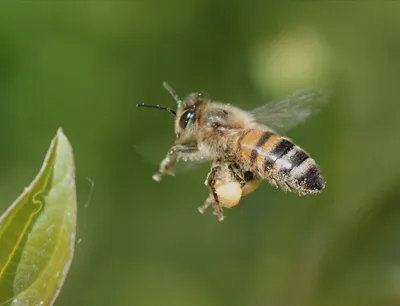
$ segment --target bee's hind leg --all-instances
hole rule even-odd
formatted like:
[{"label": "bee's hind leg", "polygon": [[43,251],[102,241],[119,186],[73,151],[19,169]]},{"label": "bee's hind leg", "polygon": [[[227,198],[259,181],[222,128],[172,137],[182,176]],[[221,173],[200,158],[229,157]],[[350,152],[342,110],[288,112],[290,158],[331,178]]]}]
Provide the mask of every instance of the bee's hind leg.
[{"label": "bee's hind leg", "polygon": [[206,184],[209,188],[210,190],[210,194],[203,205],[204,206],[202,206],[198,208],[200,213],[204,213],[208,208],[211,204],[214,210],[214,215],[218,216],[218,221],[220,221],[224,220],[223,210],[219,202],[218,196],[215,189],[216,173],[221,170],[220,166],[216,166],[212,168],[207,177]]},{"label": "bee's hind leg", "polygon": [[226,218],[225,217],[223,213],[223,210],[220,204],[216,202],[212,203],[214,211],[213,214],[217,216],[218,220],[218,221],[222,221]]},{"label": "bee's hind leg", "polygon": [[158,172],[153,175],[153,179],[158,182],[161,181],[162,176],[166,174],[170,175],[174,175],[174,173],[172,169],[176,163],[178,158],[178,155],[184,153],[190,154],[191,153],[197,152],[198,150],[197,146],[175,145],[169,150],[169,151],[166,156],[162,161],[159,168]]},{"label": "bee's hind leg", "polygon": [[203,205],[200,207],[198,207],[199,212],[203,214],[211,204],[214,210],[213,214],[217,216],[218,220],[219,221],[223,221],[225,217],[223,214],[223,210],[220,204],[216,200],[214,195],[212,194],[210,194]]},{"label": "bee's hind leg", "polygon": [[203,214],[207,210],[209,206],[213,204],[215,201],[214,196],[211,194],[210,194],[202,206],[198,207],[199,212]]}]

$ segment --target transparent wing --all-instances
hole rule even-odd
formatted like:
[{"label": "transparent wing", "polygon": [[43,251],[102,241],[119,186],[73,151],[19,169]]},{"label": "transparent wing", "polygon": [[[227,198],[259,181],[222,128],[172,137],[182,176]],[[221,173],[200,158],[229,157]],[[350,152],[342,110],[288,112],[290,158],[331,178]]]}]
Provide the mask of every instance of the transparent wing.
[{"label": "transparent wing", "polygon": [[305,90],[298,91],[281,100],[273,101],[249,111],[259,123],[264,124],[273,129],[279,131],[286,131],[305,121],[311,114],[315,114],[328,103],[330,93],[328,90],[304,89]]},{"label": "transparent wing", "polygon": [[[154,137],[150,137],[145,140],[137,141],[133,146],[133,150],[145,161],[154,166],[154,170],[156,173],[161,162],[166,155],[172,143],[173,139],[166,139]],[[177,174],[189,172],[199,169],[203,163],[207,162],[207,159],[201,160],[201,159],[194,161],[186,162],[180,158],[174,168],[174,172]],[[164,151],[160,150],[162,147]]]}]

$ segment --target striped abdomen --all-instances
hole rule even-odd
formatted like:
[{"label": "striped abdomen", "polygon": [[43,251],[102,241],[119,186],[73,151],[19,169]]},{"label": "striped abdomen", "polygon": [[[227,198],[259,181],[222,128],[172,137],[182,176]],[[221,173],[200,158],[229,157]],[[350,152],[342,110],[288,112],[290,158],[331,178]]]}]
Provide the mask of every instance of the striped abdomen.
[{"label": "striped abdomen", "polygon": [[247,165],[253,172],[262,178],[268,180],[273,184],[286,190],[295,191],[301,194],[316,193],[321,192],[325,185],[324,180],[316,163],[306,152],[296,145],[290,140],[279,135],[271,131],[263,129],[251,129],[246,131],[238,137],[237,144],[243,161],[243,165]]}]

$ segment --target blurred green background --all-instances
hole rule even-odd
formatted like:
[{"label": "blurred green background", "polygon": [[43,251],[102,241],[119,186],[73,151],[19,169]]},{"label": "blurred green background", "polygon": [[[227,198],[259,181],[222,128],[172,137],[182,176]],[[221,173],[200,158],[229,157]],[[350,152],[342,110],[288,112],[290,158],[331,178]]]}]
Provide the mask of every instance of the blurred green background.
[{"label": "blurred green background", "polygon": [[[224,3],[210,0],[176,1],[70,1],[1,2],[0,9],[0,175],[1,212],[5,210],[35,176],[57,127],[61,126],[73,145],[76,159],[79,209],[78,243],[73,266],[56,305],[119,305],[262,306],[400,305],[400,6],[393,2],[318,1],[278,3],[256,0]],[[266,184],[243,200],[240,206],[226,211],[226,220],[220,224],[210,212],[202,216],[197,210],[208,194],[204,182],[209,164],[156,183],[151,178],[174,138],[172,117],[164,112],[135,108],[136,103],[145,102],[173,106],[173,100],[161,86],[162,81],[168,81],[182,97],[190,92],[203,91],[215,99],[248,109],[308,85],[327,84],[333,89],[331,103],[315,117],[287,134],[317,159],[327,181],[327,187],[321,195],[302,198],[276,190]],[[85,204],[91,192],[88,177],[96,183],[89,207]]]}]

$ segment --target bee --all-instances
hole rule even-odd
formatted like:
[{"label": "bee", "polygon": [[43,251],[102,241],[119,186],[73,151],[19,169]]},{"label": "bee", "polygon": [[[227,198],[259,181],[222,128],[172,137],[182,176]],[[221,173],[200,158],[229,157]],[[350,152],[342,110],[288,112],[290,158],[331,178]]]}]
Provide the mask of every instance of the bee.
[{"label": "bee", "polygon": [[191,93],[184,100],[180,99],[176,93],[165,81],[163,85],[174,99],[177,105],[176,110],[164,106],[141,103],[136,106],[168,110],[175,118],[175,141],[165,157],[161,162],[158,172],[152,176],[155,181],[160,181],[164,175],[174,175],[174,166],[181,158],[185,161],[212,161],[212,166],[205,182],[209,189],[209,195],[199,210],[203,214],[211,205],[219,221],[224,220],[223,207],[229,208],[238,205],[242,197],[256,190],[264,179],[272,185],[285,191],[294,192],[301,196],[309,194],[318,194],[325,188],[325,181],[318,166],[308,153],[298,146],[290,139],[275,132],[275,130],[287,130],[302,122],[320,107],[327,99],[327,95],[320,91],[312,90],[303,90],[295,93],[285,99],[271,102],[249,111],[244,110],[229,104],[213,101],[201,93]]}]

